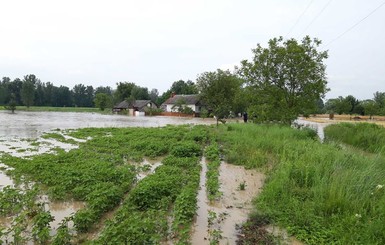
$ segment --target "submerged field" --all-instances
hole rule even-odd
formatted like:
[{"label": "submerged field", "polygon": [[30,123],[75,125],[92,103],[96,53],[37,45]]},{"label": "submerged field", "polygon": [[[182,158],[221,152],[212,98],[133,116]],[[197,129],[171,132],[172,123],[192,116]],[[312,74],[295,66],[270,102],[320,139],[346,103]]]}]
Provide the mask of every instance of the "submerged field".
[{"label": "submerged field", "polygon": [[[207,198],[213,202],[221,200],[226,180],[220,177],[223,161],[266,174],[264,186],[254,201],[253,211],[244,225],[239,227],[239,244],[273,244],[283,239],[268,232],[274,226],[306,244],[385,244],[385,198],[383,186],[385,178],[384,155],[375,153],[365,154],[350,147],[344,147],[325,133],[328,143],[321,144],[313,130],[270,125],[240,124],[235,123],[221,126],[170,126],[155,128],[88,128],[71,131],[56,131],[42,136],[79,147],[66,151],[57,147],[43,154],[17,157],[7,153],[1,154],[0,162],[12,167],[5,172],[18,184],[2,188],[0,202],[0,233],[2,242],[49,244],[187,244],[192,242],[194,222],[198,208],[198,191],[204,177]],[[53,214],[41,198],[48,194],[47,202],[76,202],[81,203],[77,211],[60,221],[56,227],[52,226]],[[208,212],[207,229],[211,231],[205,243],[216,244],[220,242],[223,234],[221,230],[212,228],[219,219],[214,212]],[[242,193],[246,188],[257,188],[251,185],[254,174],[248,177],[248,182],[237,179],[237,189],[232,191]],[[242,207],[227,207],[227,212],[231,212]],[[38,140],[29,142],[39,148]],[[206,175],[201,175],[202,165],[205,169]],[[201,162],[204,155],[208,163]]]}]

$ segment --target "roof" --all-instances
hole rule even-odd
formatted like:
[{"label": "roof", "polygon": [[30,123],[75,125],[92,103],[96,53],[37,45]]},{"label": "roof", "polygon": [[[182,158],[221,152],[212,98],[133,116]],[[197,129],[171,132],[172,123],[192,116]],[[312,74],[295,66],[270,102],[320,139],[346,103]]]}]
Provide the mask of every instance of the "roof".
[{"label": "roof", "polygon": [[193,94],[191,95],[175,95],[172,97],[171,97],[164,102],[164,104],[176,104],[177,101],[182,99],[183,100],[189,105],[197,105],[200,101],[200,96],[197,94]]},{"label": "roof", "polygon": [[128,102],[124,100],[124,101],[121,102],[115,106],[114,105],[114,109],[127,109],[129,108],[129,104]]},{"label": "roof", "polygon": [[142,108],[146,106],[147,106],[148,103],[152,103],[151,100],[136,100],[133,105],[133,107],[138,108]]},{"label": "roof", "polygon": [[147,106],[148,103],[152,103],[151,100],[138,100],[134,101],[133,105],[129,103],[125,100],[114,106],[114,109],[121,109],[138,108],[142,108],[146,106]]}]

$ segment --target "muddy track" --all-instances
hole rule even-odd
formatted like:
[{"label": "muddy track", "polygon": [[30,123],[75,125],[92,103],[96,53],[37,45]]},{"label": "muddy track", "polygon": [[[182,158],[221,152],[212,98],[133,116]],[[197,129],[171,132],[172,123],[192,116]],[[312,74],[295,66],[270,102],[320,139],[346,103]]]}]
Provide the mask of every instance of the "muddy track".
[{"label": "muddy track", "polygon": [[[236,225],[241,224],[246,221],[252,208],[252,201],[260,192],[264,182],[265,175],[254,170],[247,170],[242,167],[229,164],[222,162],[219,168],[220,177],[219,178],[221,185],[220,189],[222,196],[217,200],[213,202],[209,202],[207,198],[205,184],[207,167],[204,157],[201,162],[202,168],[200,184],[200,189],[198,193],[198,208],[196,220],[194,224],[191,240],[192,244],[210,244],[210,241],[215,241],[221,244],[235,244],[237,239],[237,234]],[[245,187],[243,191],[241,186]]]}]

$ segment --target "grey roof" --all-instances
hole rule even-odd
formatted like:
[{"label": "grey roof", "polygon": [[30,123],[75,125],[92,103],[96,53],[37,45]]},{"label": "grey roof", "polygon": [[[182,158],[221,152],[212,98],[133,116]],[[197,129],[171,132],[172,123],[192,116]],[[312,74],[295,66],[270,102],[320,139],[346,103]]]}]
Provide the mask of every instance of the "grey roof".
[{"label": "grey roof", "polygon": [[152,103],[151,100],[136,100],[133,105],[133,107],[138,108],[142,108],[146,106],[147,106],[148,103]]},{"label": "grey roof", "polygon": [[175,95],[172,97],[171,97],[164,102],[164,104],[172,104],[172,105],[176,103],[177,101],[181,99],[185,101],[187,105],[195,105],[199,104],[200,100],[200,96],[198,94],[195,94],[191,95]]},{"label": "grey roof", "polygon": [[115,106],[114,105],[114,109],[128,109],[130,107],[128,102],[124,100],[124,101],[121,102]]},{"label": "grey roof", "polygon": [[134,101],[133,105],[132,105],[125,100],[114,106],[114,109],[123,109],[136,108],[141,109],[146,106],[147,106],[148,103],[152,103],[151,100],[138,100]]}]

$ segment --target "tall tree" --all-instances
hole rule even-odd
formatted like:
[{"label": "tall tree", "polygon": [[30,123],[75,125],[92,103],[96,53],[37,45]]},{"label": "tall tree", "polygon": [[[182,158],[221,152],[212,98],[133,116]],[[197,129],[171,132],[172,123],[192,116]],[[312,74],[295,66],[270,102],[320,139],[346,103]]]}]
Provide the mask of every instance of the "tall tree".
[{"label": "tall tree", "polygon": [[338,113],[339,115],[344,114],[349,114],[350,110],[351,112],[352,107],[351,103],[345,98],[341,96],[337,97],[339,98],[330,99],[326,102],[325,107],[328,113]]},{"label": "tall tree", "polygon": [[118,103],[129,98],[131,95],[132,89],[136,86],[134,83],[124,82],[121,82],[117,83],[117,88],[114,94],[114,103]]},{"label": "tall tree", "polygon": [[21,92],[21,99],[24,105],[28,108],[33,105],[34,100],[35,96],[35,83],[32,81],[27,79],[23,81]]},{"label": "tall tree", "polygon": [[86,98],[86,86],[82,84],[77,84],[73,87],[72,91],[73,101],[75,105],[75,106],[80,107],[84,107]]},{"label": "tall tree", "polygon": [[186,83],[184,80],[180,80],[173,82],[173,83],[169,90],[168,90],[161,95],[163,96],[158,97],[157,101],[155,102],[159,105],[160,105],[168,99],[173,94],[171,93],[188,95],[193,94],[197,94],[198,92],[198,90],[195,83],[190,80],[189,79]]},{"label": "tall tree", "polygon": [[111,98],[108,94],[104,93],[97,93],[95,96],[94,102],[95,106],[99,108],[100,110],[104,111],[107,107],[111,106]]},{"label": "tall tree", "polygon": [[374,97],[373,99],[376,104],[377,104],[380,109],[385,108],[385,92],[380,92],[378,91],[374,93]]},{"label": "tall tree", "polygon": [[154,89],[151,90],[149,94],[149,97],[152,102],[156,102],[159,96],[159,94],[158,90],[154,88]]},{"label": "tall tree", "polygon": [[317,39],[312,39],[307,36],[300,42],[294,39],[285,40],[281,37],[272,39],[268,42],[268,48],[264,48],[259,44],[252,51],[254,57],[251,61],[245,60],[241,62],[240,74],[246,81],[254,98],[254,103],[253,110],[258,116],[264,120],[275,120],[287,123],[290,123],[306,110],[315,109],[315,101],[323,97],[328,90],[327,85],[324,61],[328,56],[327,51],[318,51],[317,48],[322,42]]},{"label": "tall tree", "polygon": [[234,100],[239,92],[242,80],[235,75],[230,73],[229,71],[224,71],[219,69],[214,72],[205,72],[198,76],[197,81],[197,87],[201,97],[203,101],[212,112],[217,120],[217,124],[218,126],[218,121],[224,118],[230,114],[230,111],[234,111]]},{"label": "tall tree", "polygon": [[148,88],[144,87],[141,87],[136,85],[132,88],[131,93],[131,97],[135,99],[136,100],[146,100],[150,99],[148,91]]},{"label": "tall tree", "polygon": [[16,109],[16,99],[15,94],[12,93],[10,96],[10,99],[8,103],[5,107],[7,110],[11,110],[11,111],[13,114]]},{"label": "tall tree", "polygon": [[365,115],[369,115],[370,119],[372,119],[372,116],[379,113],[379,107],[377,103],[373,100],[368,99],[361,102],[362,106],[364,109],[364,113]]},{"label": "tall tree", "polygon": [[58,87],[54,86],[53,88],[52,95],[53,101],[53,106],[58,107],[69,107],[73,106],[72,99],[72,94],[69,88],[65,86],[62,86]]}]

